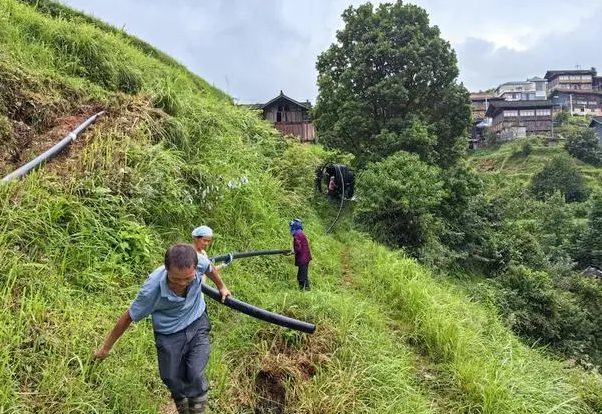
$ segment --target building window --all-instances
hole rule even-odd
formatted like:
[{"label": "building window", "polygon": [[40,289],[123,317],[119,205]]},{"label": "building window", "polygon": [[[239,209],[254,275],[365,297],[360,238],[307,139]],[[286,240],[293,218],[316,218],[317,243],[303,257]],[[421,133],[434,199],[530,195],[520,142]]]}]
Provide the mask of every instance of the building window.
[{"label": "building window", "polygon": [[535,116],[535,111],[533,110],[521,110],[520,112],[520,116],[529,117]]},{"label": "building window", "polygon": [[551,110],[549,109],[537,109],[536,111],[536,115],[539,116],[550,116],[551,114]]},{"label": "building window", "polygon": [[518,111],[516,110],[504,110],[503,114],[505,118],[506,117],[517,117],[518,115]]}]

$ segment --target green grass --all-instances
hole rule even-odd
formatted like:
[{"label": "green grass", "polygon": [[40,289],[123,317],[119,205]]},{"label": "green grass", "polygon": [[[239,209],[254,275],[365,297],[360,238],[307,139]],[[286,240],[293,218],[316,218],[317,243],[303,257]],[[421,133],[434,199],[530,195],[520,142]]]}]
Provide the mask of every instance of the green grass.
[{"label": "green grass", "polygon": [[[599,378],[568,367],[520,343],[499,321],[494,311],[471,302],[462,292],[438,281],[415,262],[380,246],[352,230],[347,209],[333,235],[324,235],[336,212],[325,200],[315,198],[312,191],[314,167],[325,160],[346,159],[316,146],[305,146],[282,139],[269,126],[163,54],[109,26],[49,2],[39,2],[40,11],[16,0],[0,0],[0,119],[9,143],[0,141],[0,150],[26,142],[16,129],[23,123],[31,128],[32,140],[40,139],[62,116],[75,114],[80,106],[95,103],[108,111],[70,153],[19,180],[0,187],[0,413],[159,413],[169,397],[159,379],[150,323],[138,323],[123,336],[107,360],[97,364],[90,359],[119,315],[127,308],[147,274],[160,262],[165,248],[172,242],[188,240],[190,229],[205,222],[218,233],[211,253],[290,247],[287,221],[300,216],[306,223],[314,257],[310,272],[314,290],[308,294],[295,291],[295,269],[289,258],[276,257],[239,260],[222,272],[226,282],[237,297],[262,307],[317,323],[317,334],[309,336],[273,327],[210,302],[213,353],[209,368],[211,409],[220,413],[250,413],[284,408],[268,399],[282,397],[286,413],[590,413],[600,408]],[[1,172],[7,172],[16,165],[6,165]]]}]

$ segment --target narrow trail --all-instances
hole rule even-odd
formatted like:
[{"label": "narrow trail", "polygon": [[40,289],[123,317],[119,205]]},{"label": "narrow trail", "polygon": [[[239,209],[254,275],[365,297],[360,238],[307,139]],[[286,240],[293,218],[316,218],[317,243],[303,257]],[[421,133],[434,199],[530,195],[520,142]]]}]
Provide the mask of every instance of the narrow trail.
[{"label": "narrow trail", "polygon": [[[463,412],[459,407],[464,406],[463,393],[458,387],[451,373],[445,370],[445,366],[429,355],[423,343],[412,334],[412,330],[407,321],[401,319],[378,306],[382,317],[389,329],[389,336],[411,352],[411,364],[413,368],[412,379],[412,386],[419,391],[430,404],[430,409],[436,414],[459,414]],[[352,253],[353,246],[346,245],[341,255],[341,265],[342,269],[341,278],[342,288],[356,291],[351,294],[361,294],[360,283],[354,283],[354,275]]]},{"label": "narrow trail", "polygon": [[350,250],[347,246],[343,251],[341,258],[342,264],[342,283],[343,287],[350,287],[354,284],[351,275],[352,275],[350,263]]}]

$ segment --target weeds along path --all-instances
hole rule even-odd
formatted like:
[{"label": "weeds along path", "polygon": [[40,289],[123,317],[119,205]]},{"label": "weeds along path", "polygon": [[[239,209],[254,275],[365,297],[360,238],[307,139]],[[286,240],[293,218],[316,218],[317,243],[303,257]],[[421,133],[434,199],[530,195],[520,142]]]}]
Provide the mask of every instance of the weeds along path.
[{"label": "weeds along path", "polygon": [[447,373],[443,372],[413,341],[410,327],[401,320],[392,318],[382,308],[382,304],[367,300],[365,295],[354,285],[353,262],[351,258],[353,248],[346,245],[341,254],[341,277],[342,287],[347,295],[351,295],[357,303],[362,303],[371,309],[370,313],[375,312],[381,320],[374,325],[386,329],[386,340],[379,336],[374,345],[375,352],[383,343],[395,343],[400,352],[400,356],[409,371],[406,381],[424,401],[428,403],[428,412],[447,414],[464,412],[464,405],[459,401],[461,392],[453,387]]},{"label": "weeds along path", "polygon": [[434,280],[428,271],[417,265],[413,260],[404,258],[370,241],[349,246],[349,255],[353,288],[359,296],[374,304],[395,339],[410,348],[412,356],[412,369],[419,386],[425,394],[433,396],[433,411],[501,414],[550,413],[594,413],[581,398],[577,386],[570,382],[565,368],[559,363],[524,345],[508,330],[502,326],[494,312],[474,303],[459,290]]}]

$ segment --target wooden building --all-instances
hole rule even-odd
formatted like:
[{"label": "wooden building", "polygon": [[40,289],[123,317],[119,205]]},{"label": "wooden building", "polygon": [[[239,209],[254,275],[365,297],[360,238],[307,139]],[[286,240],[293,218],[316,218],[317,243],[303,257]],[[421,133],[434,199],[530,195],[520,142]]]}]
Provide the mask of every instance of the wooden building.
[{"label": "wooden building", "polygon": [[492,118],[492,130],[497,133],[502,140],[508,140],[535,134],[545,135],[549,135],[552,130],[553,114],[552,113],[553,103],[549,100],[537,100],[533,101],[511,101],[491,102],[485,116]]},{"label": "wooden building", "polygon": [[594,77],[598,74],[596,72],[593,68],[589,70],[551,70],[547,71],[544,77],[548,82],[548,91],[551,92],[556,89],[575,90],[592,90]]},{"label": "wooden building", "polygon": [[602,116],[602,91],[596,90],[583,90],[557,89],[550,94],[550,99],[554,104],[554,106],[567,111],[572,115],[595,116]]},{"label": "wooden building", "polygon": [[505,100],[501,97],[498,97],[491,94],[483,93],[471,93],[470,96],[472,104],[472,118],[474,122],[482,122],[485,118],[485,114],[487,110],[490,103],[494,101],[500,101]]},{"label": "wooden building", "polygon": [[280,90],[280,94],[266,103],[262,104],[258,104],[244,105],[252,109],[261,110],[263,119],[273,123],[275,128],[279,130],[282,134],[295,136],[299,138],[301,142],[315,142],[315,130],[310,118],[311,105],[309,101],[301,102],[295,100],[287,96]]}]

